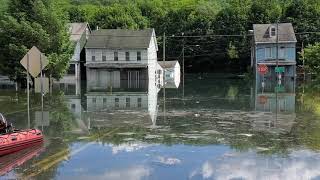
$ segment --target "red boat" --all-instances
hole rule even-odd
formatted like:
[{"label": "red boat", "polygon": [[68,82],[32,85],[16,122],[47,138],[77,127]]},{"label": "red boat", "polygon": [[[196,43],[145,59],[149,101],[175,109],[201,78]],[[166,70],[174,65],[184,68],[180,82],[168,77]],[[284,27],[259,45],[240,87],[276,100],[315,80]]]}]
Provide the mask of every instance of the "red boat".
[{"label": "red boat", "polygon": [[1,135],[0,136],[0,156],[1,156],[15,152],[26,148],[35,144],[36,143],[43,142],[43,135],[41,131],[36,129],[30,129],[26,130],[16,130],[13,132],[7,134]]}]

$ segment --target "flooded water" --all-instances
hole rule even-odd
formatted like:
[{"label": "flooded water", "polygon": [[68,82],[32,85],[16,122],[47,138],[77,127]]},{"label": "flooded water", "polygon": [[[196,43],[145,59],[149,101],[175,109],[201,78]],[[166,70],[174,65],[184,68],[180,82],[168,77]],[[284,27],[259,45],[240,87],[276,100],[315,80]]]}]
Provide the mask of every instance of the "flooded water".
[{"label": "flooded water", "polygon": [[7,90],[0,90],[0,111],[18,128],[22,129],[30,127],[43,130],[45,137],[44,143],[7,156],[0,157],[0,179],[158,179],[282,179],[320,179],[320,85],[300,84],[290,79],[284,79],[280,82],[267,81],[263,83],[238,79],[217,79],[209,75],[188,75],[185,82],[177,89],[172,88],[160,89],[153,83],[143,81],[121,82],[117,87],[95,88],[83,83],[57,84],[52,92],[44,96],[44,110],[41,112],[41,98],[39,94],[31,93],[31,101],[30,122],[28,118],[26,93]]}]

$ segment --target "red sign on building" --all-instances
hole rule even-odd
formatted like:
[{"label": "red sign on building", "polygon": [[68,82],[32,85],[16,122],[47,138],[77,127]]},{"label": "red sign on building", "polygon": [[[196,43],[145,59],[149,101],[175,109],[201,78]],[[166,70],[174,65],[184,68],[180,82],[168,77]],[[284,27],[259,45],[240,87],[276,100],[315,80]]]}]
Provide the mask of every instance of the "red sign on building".
[{"label": "red sign on building", "polygon": [[261,65],[258,65],[258,72],[262,75],[264,75],[268,73],[268,69],[267,65],[263,64],[259,64]]}]

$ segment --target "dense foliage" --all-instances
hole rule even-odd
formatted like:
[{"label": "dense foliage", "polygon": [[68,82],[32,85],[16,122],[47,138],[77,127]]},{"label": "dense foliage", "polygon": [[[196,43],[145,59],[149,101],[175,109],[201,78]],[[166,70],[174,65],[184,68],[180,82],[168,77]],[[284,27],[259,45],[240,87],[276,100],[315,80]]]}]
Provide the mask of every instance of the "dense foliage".
[{"label": "dense foliage", "polygon": [[[248,30],[252,29],[252,24],[257,23],[291,22],[294,26],[298,40],[297,48],[299,52],[302,42],[306,45],[315,43],[320,41],[320,33],[313,32],[320,32],[320,1],[312,0],[192,0],[64,0],[14,0],[9,2],[9,9],[5,4],[1,3],[0,11],[7,11],[1,19],[1,42],[0,46],[1,56],[0,71],[7,73],[14,77],[12,69],[22,72],[20,66],[16,63],[30,46],[35,44],[51,58],[51,65],[47,70],[56,77],[60,77],[66,67],[66,60],[69,55],[69,46],[66,31],[64,27],[67,21],[72,22],[88,22],[92,29],[101,28],[119,28],[138,29],[151,27],[155,29],[158,36],[159,48],[161,57],[162,43],[162,36],[165,32],[167,36],[167,58],[178,59],[182,49],[182,44],[186,45],[186,65],[194,70],[209,71],[225,71],[227,67],[239,71],[247,71],[246,66],[250,65],[250,48],[251,38],[248,34]],[[32,6],[23,7],[32,1]],[[181,34],[188,37],[182,39]],[[0,0],[4,3],[8,0]],[[26,11],[26,7],[32,11]],[[232,35],[230,36],[219,36],[221,35]]]},{"label": "dense foliage", "polygon": [[[138,29],[146,27],[154,27],[159,38],[160,52],[162,48],[162,36],[164,32],[167,34],[167,56],[175,59],[181,54],[182,44],[189,46],[186,50],[187,61],[187,65],[192,65],[193,69],[197,69],[203,71],[215,71],[227,66],[239,70],[238,67],[245,71],[250,62],[250,48],[251,36],[248,36],[248,30],[252,29],[252,24],[261,23],[292,22],[297,33],[298,42],[297,47],[300,52],[301,43],[310,44],[320,41],[320,33],[302,33],[305,32],[320,32],[320,1],[310,0],[272,0],[268,1],[262,0],[181,0],[174,1],[166,0],[78,0],[69,0],[65,8],[69,15],[70,21],[88,21],[93,30],[97,27],[108,28],[121,28]],[[182,34],[188,36],[196,36],[186,38],[176,37]],[[240,35],[238,36],[211,36],[213,35]],[[193,57],[188,59],[188,56]]]},{"label": "dense foliage", "polygon": [[9,75],[11,79],[20,79],[24,77],[23,69],[19,62],[30,48],[34,46],[38,47],[48,58],[50,63],[46,70],[47,75],[51,75],[56,78],[60,78],[64,73],[68,67],[68,63],[73,51],[73,46],[69,40],[68,28],[66,24],[67,20],[63,11],[51,0],[10,0],[6,12],[1,16],[0,27],[0,72]]},{"label": "dense foliage", "polygon": [[[309,45],[306,49],[305,47],[304,53],[305,63],[307,66],[308,70],[310,70],[312,72],[317,74],[318,75],[320,75],[320,43],[317,43],[313,45]],[[320,76],[316,76],[318,77]]]}]

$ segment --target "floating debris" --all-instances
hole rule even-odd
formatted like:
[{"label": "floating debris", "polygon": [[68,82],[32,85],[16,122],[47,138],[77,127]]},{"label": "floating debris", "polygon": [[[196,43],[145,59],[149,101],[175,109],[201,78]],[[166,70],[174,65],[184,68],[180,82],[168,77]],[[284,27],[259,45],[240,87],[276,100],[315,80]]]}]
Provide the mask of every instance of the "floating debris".
[{"label": "floating debris", "polygon": [[243,133],[241,134],[237,134],[240,136],[252,137],[254,135],[252,134],[247,134]]},{"label": "floating debris", "polygon": [[80,140],[89,139],[91,137],[87,136],[82,136],[84,137],[79,137],[76,139]]},{"label": "floating debris", "polygon": [[117,133],[117,135],[123,135],[128,136],[136,134],[132,132],[125,132],[123,133]]},{"label": "floating debris", "polygon": [[215,130],[204,130],[206,131],[202,131],[201,133],[206,134],[224,134]]},{"label": "floating debris", "polygon": [[194,114],[195,117],[200,117],[200,114]]}]

